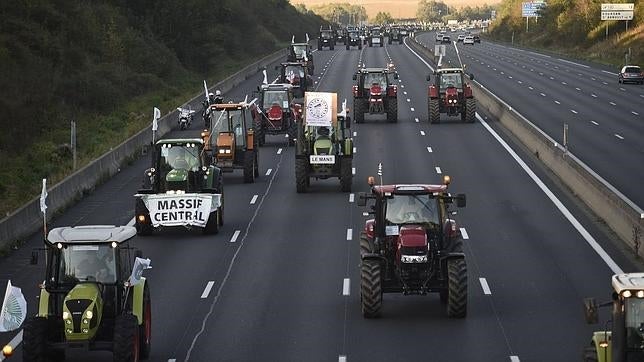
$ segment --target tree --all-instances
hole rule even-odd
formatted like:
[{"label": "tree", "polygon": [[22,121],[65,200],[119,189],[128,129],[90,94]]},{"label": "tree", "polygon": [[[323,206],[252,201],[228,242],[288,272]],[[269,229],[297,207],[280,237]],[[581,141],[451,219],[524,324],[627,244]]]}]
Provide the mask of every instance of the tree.
[{"label": "tree", "polygon": [[378,12],[373,20],[374,23],[378,24],[382,24],[393,23],[393,17],[387,12]]},{"label": "tree", "polygon": [[429,22],[441,22],[444,15],[448,14],[448,8],[446,4],[440,1],[426,0],[421,0],[418,5],[417,18],[422,21]]}]

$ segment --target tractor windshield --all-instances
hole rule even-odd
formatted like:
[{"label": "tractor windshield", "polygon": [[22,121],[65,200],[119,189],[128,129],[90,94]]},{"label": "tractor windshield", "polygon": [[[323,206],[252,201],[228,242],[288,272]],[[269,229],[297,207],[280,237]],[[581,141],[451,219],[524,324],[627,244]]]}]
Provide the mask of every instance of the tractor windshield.
[{"label": "tractor windshield", "polygon": [[626,333],[627,349],[635,349],[641,352],[644,348],[644,299],[640,298],[625,298],[625,315]]},{"label": "tractor windshield", "polygon": [[390,223],[397,224],[404,224],[408,223],[415,224],[427,224],[425,223],[435,224],[439,224],[439,215],[437,201],[428,194],[421,195],[396,195],[387,199],[386,204],[385,217]]},{"label": "tractor windshield", "polygon": [[199,162],[199,151],[197,144],[188,142],[184,144],[164,144],[161,148],[161,158],[159,167],[163,170],[177,170],[196,171],[200,165]]},{"label": "tractor windshield", "polygon": [[290,82],[291,82],[296,78],[303,78],[304,76],[304,68],[301,66],[297,66],[293,65],[291,66],[287,66],[284,71],[286,79]]},{"label": "tractor windshield", "polygon": [[353,39],[357,39],[359,38],[359,34],[356,32],[350,32],[349,34],[349,38]]},{"label": "tractor windshield", "polygon": [[443,73],[440,77],[440,89],[443,90],[450,87],[454,87],[458,89],[462,89],[462,78],[460,73]]},{"label": "tractor windshield", "polygon": [[288,94],[286,91],[265,91],[263,97],[263,102],[262,106],[264,109],[268,109],[274,105],[278,105],[283,108],[288,108],[289,105]]},{"label": "tractor windshield", "polygon": [[297,59],[304,59],[305,56],[307,51],[307,45],[293,45],[292,47],[293,51],[296,56]]},{"label": "tractor windshield", "polygon": [[321,33],[321,38],[324,39],[331,39],[332,37],[332,36],[331,32],[327,31]]},{"label": "tractor windshield", "polygon": [[231,110],[229,112],[230,124],[234,133],[235,139],[235,144],[242,147],[246,145],[244,125],[243,112],[240,110]]},{"label": "tractor windshield", "polygon": [[63,248],[60,259],[58,273],[57,278],[60,283],[75,283],[81,281],[95,281],[106,284],[111,284],[116,283],[116,274],[115,249],[108,243],[103,244],[91,245],[70,245]]},{"label": "tractor windshield", "polygon": [[386,74],[382,73],[366,73],[364,76],[364,83],[363,88],[367,89],[371,88],[372,85],[376,85],[376,84],[382,87],[386,87],[387,83],[386,78]]}]

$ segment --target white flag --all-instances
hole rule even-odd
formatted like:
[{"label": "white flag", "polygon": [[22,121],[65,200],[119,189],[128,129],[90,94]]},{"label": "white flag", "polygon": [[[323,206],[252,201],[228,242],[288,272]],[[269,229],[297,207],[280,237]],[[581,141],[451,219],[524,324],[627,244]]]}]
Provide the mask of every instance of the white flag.
[{"label": "white flag", "polygon": [[292,35],[292,38],[291,43],[294,43],[295,41],[295,35]]},{"label": "white flag", "polygon": [[46,187],[46,179],[43,179],[42,182],[42,188],[40,200],[40,209],[43,214],[45,214],[47,207],[46,203],[46,199],[48,195]]},{"label": "white flag", "polygon": [[309,40],[309,36],[307,32],[306,34],[306,41],[308,44]]},{"label": "white flag", "polygon": [[346,110],[347,102],[346,98],[345,98],[342,104],[342,113],[341,111],[342,116],[346,118],[347,114],[347,108]]},{"label": "white flag", "polygon": [[158,127],[158,119],[160,119],[161,115],[161,113],[159,109],[155,107],[154,108],[154,112],[152,128],[153,131],[157,131]]},{"label": "white flag", "polygon": [[150,259],[145,259],[136,257],[131,276],[127,279],[130,286],[138,285],[141,281],[142,274],[145,269],[151,269],[150,263],[151,263]]},{"label": "white flag", "polygon": [[0,332],[6,332],[15,330],[20,328],[26,317],[27,313],[27,306],[26,301],[22,293],[20,288],[12,286],[9,279],[7,286],[1,310],[0,311]]},{"label": "white flag", "polygon": [[267,73],[265,68],[263,71],[264,80],[263,78],[263,84],[268,84],[267,77]]},{"label": "white flag", "polygon": [[208,89],[205,79],[203,82],[205,93],[205,99],[207,100],[209,99],[208,95],[209,91],[208,93]]}]

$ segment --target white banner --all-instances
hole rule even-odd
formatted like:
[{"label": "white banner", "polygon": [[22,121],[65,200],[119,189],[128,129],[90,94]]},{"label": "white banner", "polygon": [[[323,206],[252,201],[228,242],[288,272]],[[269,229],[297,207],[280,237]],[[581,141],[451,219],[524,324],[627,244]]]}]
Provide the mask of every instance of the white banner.
[{"label": "white banner", "polygon": [[305,105],[306,109],[305,118],[307,126],[325,126],[330,127],[332,123],[337,115],[334,114],[336,107],[337,96],[336,93],[318,92],[306,92],[305,97]]},{"label": "white banner", "polygon": [[634,16],[634,12],[632,11],[602,11],[601,14],[601,20],[632,20]]},{"label": "white banner", "polygon": [[193,194],[164,194],[140,195],[149,211],[151,221],[154,227],[163,226],[182,226],[187,225],[205,227],[211,211],[213,211],[221,205],[220,194]]},{"label": "white banner", "polygon": [[154,107],[153,121],[152,128],[153,131],[157,131],[158,129],[158,120],[160,119],[161,115],[160,109],[159,109],[156,107]]},{"label": "white banner", "polygon": [[6,332],[15,330],[19,328],[25,320],[27,312],[27,306],[26,301],[22,293],[20,288],[12,286],[9,279],[7,286],[3,302],[0,311],[0,332]]}]

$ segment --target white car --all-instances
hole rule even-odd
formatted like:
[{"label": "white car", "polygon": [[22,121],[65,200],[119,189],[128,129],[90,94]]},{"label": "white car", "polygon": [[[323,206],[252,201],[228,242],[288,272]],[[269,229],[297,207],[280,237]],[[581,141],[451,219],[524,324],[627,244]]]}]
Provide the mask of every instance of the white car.
[{"label": "white car", "polygon": [[463,44],[469,44],[474,45],[474,37],[472,36],[466,36],[463,40]]},{"label": "white car", "polygon": [[438,32],[437,31],[435,40],[438,42],[442,41],[443,37],[445,34],[442,32]]}]

